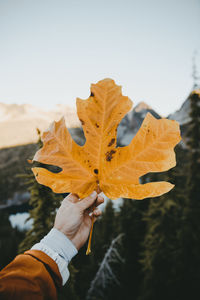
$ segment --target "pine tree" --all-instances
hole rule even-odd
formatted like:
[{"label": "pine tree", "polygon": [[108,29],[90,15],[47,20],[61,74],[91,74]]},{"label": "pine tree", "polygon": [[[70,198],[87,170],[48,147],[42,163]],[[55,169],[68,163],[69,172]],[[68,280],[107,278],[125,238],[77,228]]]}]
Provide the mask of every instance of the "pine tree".
[{"label": "pine tree", "polygon": [[191,106],[190,117],[191,119],[187,133],[187,140],[186,140],[189,150],[188,166],[187,195],[187,200],[185,209],[184,214],[184,229],[182,233],[182,251],[180,254],[184,263],[184,269],[182,266],[183,282],[184,288],[183,290],[185,299],[187,297],[191,299],[196,299],[200,298],[200,284],[199,286],[200,278],[200,220],[200,90],[196,90],[191,93],[190,100]]},{"label": "pine tree", "polygon": [[124,259],[122,258],[120,254],[121,250],[121,243],[123,235],[124,234],[119,234],[118,236],[113,239],[105,254],[103,259],[95,276],[90,285],[90,287],[87,293],[87,295],[86,299],[89,300],[98,300],[102,299],[106,300],[113,299],[112,294],[112,289],[115,289],[116,286],[120,285],[118,278],[119,275],[116,269],[119,270],[119,266],[124,263]]},{"label": "pine tree", "polygon": [[17,254],[17,252],[18,244],[23,240],[24,236],[24,232],[19,230],[17,227],[13,229],[9,220],[9,213],[4,210],[0,210],[0,269],[4,268],[7,264],[11,262]]},{"label": "pine tree", "polygon": [[[28,189],[30,192],[30,199],[29,203],[32,208],[29,212],[30,215],[28,219],[33,219],[33,224],[30,230],[27,231],[25,238],[18,248],[20,253],[31,248],[34,244],[40,241],[50,230],[53,226],[54,218],[55,220],[56,207],[58,207],[59,202],[58,197],[55,196],[50,189],[39,184],[35,180],[35,178],[30,178],[29,182],[30,186]],[[29,176],[32,177],[32,175]]]},{"label": "pine tree", "polygon": [[200,244],[199,240],[200,232],[200,195],[200,117],[200,96],[199,91],[195,91],[190,95],[191,107],[190,115],[191,119],[187,133],[186,141],[188,145],[189,151],[186,151],[178,147],[177,157],[178,163],[176,168],[169,171],[166,180],[172,181],[176,186],[171,192],[159,199],[152,199],[146,218],[147,224],[147,231],[144,243],[145,248],[143,262],[145,275],[144,282],[139,299],[145,300],[162,299],[195,299],[200,297],[200,290],[199,286],[200,274],[200,258],[199,260]]},{"label": "pine tree", "polygon": [[143,219],[143,213],[148,210],[149,203],[149,199],[147,199],[140,201],[129,199],[124,199],[120,214],[120,218],[119,220],[121,227],[121,231],[124,235],[122,241],[122,245],[123,249],[121,255],[125,259],[125,263],[121,265],[120,280],[121,286],[114,292],[115,299],[137,299],[139,291],[140,286],[143,278],[142,270],[140,261],[141,257],[142,249],[142,241],[143,241],[146,229],[146,225]]},{"label": "pine tree", "polygon": [[101,222],[101,227],[103,242],[103,246],[105,250],[106,253],[106,251],[110,245],[110,244],[114,237],[116,237],[117,233],[116,220],[116,214],[115,210],[113,206],[113,202],[110,200],[108,200],[104,211],[102,215]]},{"label": "pine tree", "polygon": [[[26,232],[25,238],[19,246],[19,253],[23,252],[29,249],[36,243],[40,241],[50,230],[53,226],[54,221],[56,212],[56,208],[58,208],[60,204],[62,197],[59,195],[55,195],[51,190],[51,189],[45,186],[41,185],[36,181],[34,176],[31,170],[27,170],[27,174],[23,174],[30,193],[30,199],[29,204],[32,208],[29,212],[30,215],[28,219],[32,219],[33,223],[32,228]],[[40,131],[38,130],[39,139],[38,140],[38,149],[42,146],[40,135]],[[41,166],[40,162],[38,165]]]},{"label": "pine tree", "polygon": [[105,299],[122,299],[126,300],[133,299],[137,299],[138,294],[140,285],[142,281],[142,273],[140,261],[142,249],[141,245],[144,238],[146,224],[142,219],[144,211],[148,208],[149,201],[147,198],[143,201],[138,201],[130,199],[124,199],[119,211],[116,217],[115,227],[118,234],[122,234],[122,240],[120,248],[118,250],[120,255],[124,261],[123,263],[118,263],[113,265],[113,273],[117,274],[118,278],[119,284],[112,288],[112,285],[107,291],[107,295]]},{"label": "pine tree", "polygon": [[[33,219],[33,224],[31,229],[27,231],[24,240],[20,243],[19,248],[19,254],[29,249],[36,243],[40,241],[50,230],[53,226],[56,214],[56,210],[60,205],[63,196],[54,194],[51,189],[45,186],[39,184],[35,179],[33,173],[29,171],[29,172],[23,176],[25,179],[28,186],[28,190],[30,191],[30,199],[29,203],[32,208],[29,212],[30,216],[29,219]],[[78,300],[74,287],[74,278],[76,271],[72,264],[69,265],[70,274],[70,278],[65,286],[59,291],[58,295],[58,299],[62,300],[67,298],[71,300]],[[42,145],[40,135],[40,131],[38,130],[39,137],[38,144],[39,149]],[[51,166],[49,170],[57,171],[57,169]],[[41,166],[46,167],[38,162],[36,166]]]},{"label": "pine tree", "polygon": [[190,114],[191,120],[189,124],[189,128],[187,132],[187,146],[188,144],[190,150],[189,161],[188,191],[189,201],[191,204],[191,208],[192,206],[196,207],[197,201],[199,204],[200,190],[200,183],[199,185],[200,179],[200,90],[197,90],[192,93],[190,98],[191,108]]},{"label": "pine tree", "polygon": [[107,250],[113,238],[117,236],[118,232],[117,233],[116,218],[116,213],[114,209],[113,204],[111,200],[109,200],[106,205],[101,217],[95,222],[92,241],[92,252],[90,256],[86,256],[87,242],[82,249],[79,250],[79,255],[74,258],[74,265],[77,270],[75,277],[75,288],[80,298],[81,299],[85,299],[88,290],[91,282],[94,278],[99,267],[100,262],[102,261]]},{"label": "pine tree", "polygon": [[144,242],[143,241],[144,248],[143,257],[141,261],[143,266],[144,276],[144,280],[140,291],[140,295],[138,299],[146,300],[163,299],[180,299],[180,286],[182,282],[181,275],[179,271],[179,265],[183,263],[180,255],[180,251],[182,246],[181,237],[181,233],[183,229],[183,213],[185,205],[185,200],[184,196],[185,192],[183,188],[185,187],[186,181],[184,161],[187,156],[186,151],[179,146],[176,147],[177,160],[177,164],[176,168],[172,169],[168,173],[151,176],[151,180],[158,178],[169,181],[175,184],[175,188],[169,193],[158,198],[151,199],[148,211],[144,215],[144,220],[146,221],[147,227]]},{"label": "pine tree", "polygon": [[[143,280],[142,267],[140,261],[143,248],[142,243],[143,242],[146,229],[146,224],[143,219],[143,214],[147,211],[149,203],[149,199],[147,199],[140,201],[129,199],[124,199],[119,211],[115,219],[115,229],[118,234],[122,234],[122,239],[121,246],[117,250],[119,251],[120,257],[124,260],[123,263],[118,262],[112,266],[112,270],[114,274],[117,274],[117,278],[120,283],[113,288],[111,287],[107,289],[106,294],[106,299],[125,300],[133,299],[137,299],[140,290],[140,286]],[[141,184],[146,182],[146,177],[141,179]]]}]

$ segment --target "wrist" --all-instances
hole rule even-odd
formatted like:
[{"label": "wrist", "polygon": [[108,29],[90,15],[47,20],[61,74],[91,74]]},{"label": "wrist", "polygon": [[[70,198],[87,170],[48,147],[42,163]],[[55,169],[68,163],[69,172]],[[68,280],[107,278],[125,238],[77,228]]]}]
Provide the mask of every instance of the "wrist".
[{"label": "wrist", "polygon": [[78,251],[80,249],[79,244],[76,238],[75,236],[74,238],[74,235],[67,233],[65,233],[67,232],[61,229],[63,228],[58,228],[58,227],[54,225],[53,229],[54,228],[58,231],[62,233],[66,238],[70,240],[70,241]]},{"label": "wrist", "polygon": [[70,239],[73,244],[77,250],[78,251],[81,247],[80,241],[75,237],[71,239]]}]

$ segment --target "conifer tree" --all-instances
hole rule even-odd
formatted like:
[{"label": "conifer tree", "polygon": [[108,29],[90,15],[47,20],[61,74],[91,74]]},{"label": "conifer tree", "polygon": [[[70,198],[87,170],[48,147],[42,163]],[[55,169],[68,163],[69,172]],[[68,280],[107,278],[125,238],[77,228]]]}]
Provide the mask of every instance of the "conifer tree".
[{"label": "conifer tree", "polygon": [[104,210],[101,217],[95,222],[92,241],[92,251],[90,256],[85,256],[87,246],[87,242],[82,249],[79,250],[79,255],[74,258],[74,265],[77,270],[75,277],[75,288],[79,295],[80,299],[85,299],[88,290],[91,282],[94,278],[99,267],[100,262],[102,261],[105,254],[113,238],[117,236],[116,213],[111,200],[108,201]]},{"label": "conifer tree", "polygon": [[24,232],[19,230],[17,227],[13,229],[9,220],[9,213],[4,210],[0,210],[0,269],[4,268],[7,264],[11,262],[17,254],[18,244],[23,240],[24,236]]},{"label": "conifer tree", "polygon": [[192,206],[196,207],[197,201],[199,204],[200,190],[200,183],[199,185],[200,179],[200,90],[197,90],[191,93],[190,100],[191,106],[190,117],[191,119],[187,133],[187,139],[186,141],[190,151],[189,159],[188,186],[188,191],[189,201],[192,208]]},{"label": "conifer tree", "polygon": [[125,259],[125,263],[121,264],[120,279],[120,286],[113,292],[113,296],[115,296],[115,299],[137,299],[139,291],[143,276],[142,271],[140,260],[142,251],[142,241],[143,241],[146,229],[146,225],[143,219],[143,213],[148,210],[149,200],[147,199],[140,201],[129,199],[124,199],[119,218],[120,225],[122,234],[124,234],[122,240],[122,251],[121,256]]},{"label": "conifer tree", "polygon": [[95,276],[90,285],[90,287],[88,291],[86,299],[89,300],[98,300],[102,299],[107,300],[113,299],[112,295],[112,291],[116,286],[120,285],[120,283],[118,279],[118,273],[115,269],[120,270],[119,266],[124,263],[124,259],[122,258],[120,254],[121,250],[121,242],[123,234],[119,234],[118,236],[113,239],[105,254],[103,259]]},{"label": "conifer tree", "polygon": [[[59,201],[49,188],[45,187],[41,185],[36,182],[35,178],[30,178],[29,182],[30,186],[29,188],[30,194],[30,199],[29,203],[32,208],[29,212],[31,216],[28,218],[33,220],[33,226],[26,233],[25,238],[19,247],[19,252],[23,252],[29,249],[36,243],[40,241],[50,230],[53,226],[54,218],[55,220],[56,207],[58,207]],[[31,174],[30,177],[34,177]]]},{"label": "conifer tree", "polygon": [[144,300],[159,299],[195,299],[200,297],[199,281],[200,279],[200,261],[199,257],[200,247],[199,239],[200,233],[200,196],[200,131],[200,96],[199,91],[194,91],[190,96],[191,109],[190,114],[191,119],[187,133],[186,141],[189,149],[187,152],[178,146],[177,167],[168,172],[168,178],[165,179],[171,181],[177,185],[171,192],[159,199],[152,199],[148,213],[146,216],[147,224],[147,231],[144,244],[145,248],[143,262],[145,277],[140,299]]},{"label": "conifer tree", "polygon": [[112,200],[108,200],[104,211],[102,215],[101,222],[102,223],[101,228],[103,240],[103,246],[106,253],[106,251],[110,245],[110,244],[114,237],[116,237],[117,233],[116,215]]},{"label": "conifer tree", "polygon": [[186,140],[189,150],[188,167],[187,194],[187,200],[185,209],[184,214],[184,230],[182,233],[182,251],[180,254],[184,263],[184,268],[182,265],[182,269],[183,283],[184,288],[183,290],[185,299],[187,297],[191,299],[200,299],[200,284],[199,286],[200,278],[200,220],[200,90],[196,90],[191,93],[190,100],[191,105],[190,117],[191,119],[187,133],[187,140]]},{"label": "conifer tree", "polygon": [[182,281],[180,272],[179,271],[179,265],[183,263],[179,255],[181,247],[181,233],[183,229],[183,213],[185,205],[184,196],[185,192],[184,188],[186,183],[185,169],[184,162],[187,156],[186,151],[179,146],[176,147],[177,160],[177,164],[176,168],[172,169],[165,174],[161,175],[154,174],[152,180],[158,178],[169,181],[175,184],[175,188],[169,193],[158,198],[151,199],[148,211],[144,215],[147,227],[145,237],[143,244],[144,248],[143,257],[141,261],[143,266],[144,278],[142,286],[140,290],[140,295],[138,299],[146,300],[163,299],[180,299],[180,285]]},{"label": "conifer tree", "polygon": [[[28,173],[23,176],[24,177],[30,193],[30,199],[29,203],[32,208],[29,212],[30,215],[28,219],[32,219],[33,223],[32,228],[26,232],[25,238],[19,246],[19,253],[23,252],[29,249],[36,243],[40,241],[49,231],[53,226],[54,218],[55,220],[56,209],[59,205],[62,198],[60,195],[55,195],[48,187],[41,185],[36,181],[32,172],[28,169]],[[42,145],[40,135],[40,131],[38,130],[39,139],[37,144],[39,149]]]},{"label": "conifer tree", "polygon": [[[118,263],[113,266],[113,272],[118,275],[119,284],[114,287],[107,290],[107,299],[126,300],[133,299],[137,299],[140,290],[140,286],[143,280],[142,267],[140,261],[142,250],[142,242],[143,242],[146,229],[146,224],[143,219],[143,214],[147,211],[149,204],[149,200],[139,201],[131,199],[124,199],[119,211],[115,219],[115,229],[118,234],[122,234],[122,240],[120,248],[117,249],[120,255],[124,261],[123,263]],[[146,175],[145,177],[141,178],[141,183],[145,183],[148,179]]]},{"label": "conifer tree", "polygon": [[[35,179],[33,173],[29,171],[29,172],[23,176],[25,179],[28,186],[28,190],[30,191],[30,199],[29,203],[32,208],[29,212],[30,216],[29,219],[33,219],[33,224],[31,229],[27,231],[24,240],[20,243],[18,251],[21,253],[29,249],[36,243],[40,241],[50,230],[53,226],[54,220],[55,220],[56,210],[60,205],[60,203],[64,196],[54,194],[50,188],[39,184]],[[70,274],[70,278],[65,286],[59,291],[58,295],[58,299],[61,300],[63,299],[78,300],[78,298],[74,289],[74,278],[76,271],[72,264],[69,265]],[[38,149],[41,148],[42,144],[40,136],[40,131],[38,130],[39,139],[38,142]],[[41,166],[45,167],[41,163],[37,163],[37,166]],[[55,171],[58,169],[50,167],[52,168],[50,169]]]}]

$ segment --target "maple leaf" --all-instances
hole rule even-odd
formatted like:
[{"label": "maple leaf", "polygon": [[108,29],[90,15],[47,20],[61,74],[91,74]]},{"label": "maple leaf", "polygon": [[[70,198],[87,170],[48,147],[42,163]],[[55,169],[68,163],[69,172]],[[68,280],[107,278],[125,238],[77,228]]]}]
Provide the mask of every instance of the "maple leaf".
[{"label": "maple leaf", "polygon": [[[122,197],[124,198],[143,199],[149,197],[159,196],[167,192],[173,188],[172,184],[168,182],[153,182],[144,184],[140,184],[140,177],[150,172],[162,172],[174,167],[176,163],[174,149],[175,145],[180,141],[180,132],[178,123],[174,121],[165,119],[158,120],[148,113],[145,118],[140,129],[129,145],[125,147],[116,147],[117,128],[121,120],[132,107],[132,102],[128,97],[122,96],[121,87],[116,85],[114,81],[110,79],[104,79],[96,84],[92,84],[90,97],[86,100],[77,99],[77,110],[78,116],[82,124],[86,140],[84,146],[80,146],[75,143],[66,127],[64,118],[57,122],[53,122],[49,129],[42,136],[43,147],[35,154],[33,160],[43,163],[60,167],[62,171],[58,173],[53,173],[44,168],[38,167],[32,169],[38,182],[49,187],[56,193],[65,193],[70,192],[78,194],[81,199],[87,196],[94,190],[102,191],[111,199]],[[93,220],[86,254],[90,253],[91,240],[94,218]]]},{"label": "maple leaf", "polygon": [[80,198],[88,196],[93,190],[102,191],[111,199],[115,199],[121,197],[125,198],[142,199],[149,197],[159,196],[167,192],[173,188],[173,184],[164,181],[141,184],[139,180],[141,176],[150,172],[161,172],[166,171],[176,165],[174,149],[175,145],[181,140],[180,135],[179,124],[175,121],[164,119],[157,120],[149,112],[146,116],[139,131],[128,146],[124,147],[116,147],[117,128],[121,120],[132,107],[132,102],[127,96],[122,96],[121,87],[116,85],[114,81],[110,79],[105,79],[95,84],[91,84],[91,96],[86,100],[77,99],[77,110],[78,116],[82,124],[86,140],[84,145],[80,146],[75,143],[66,127],[64,118],[57,122],[53,122],[49,129],[42,136],[43,147],[35,154],[33,160],[46,164],[58,166],[63,170],[58,173],[53,173],[44,168],[37,167],[32,169],[38,182],[49,187],[56,193],[66,193],[70,192],[78,194]]}]

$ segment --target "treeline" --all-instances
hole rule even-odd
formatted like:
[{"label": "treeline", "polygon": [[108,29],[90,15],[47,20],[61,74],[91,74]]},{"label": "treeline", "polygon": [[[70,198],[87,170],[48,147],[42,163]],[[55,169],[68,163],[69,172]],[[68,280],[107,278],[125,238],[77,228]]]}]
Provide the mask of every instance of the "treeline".
[{"label": "treeline", "polygon": [[[177,157],[177,166],[165,173],[152,173],[141,178],[142,183],[150,181],[166,180],[175,184],[175,188],[169,193],[158,198],[146,199],[142,201],[137,201],[125,198],[118,210],[113,208],[113,202],[108,201],[102,216],[95,224],[92,245],[92,253],[89,257],[85,255],[87,245],[80,250],[78,255],[74,258],[70,266],[71,277],[59,295],[59,299],[82,300],[122,300],[169,300],[200,299],[200,293],[200,154],[200,91],[194,91],[190,96],[191,110],[190,114],[191,120],[188,127],[185,143],[177,146],[175,150]],[[38,184],[30,172],[26,177],[31,197],[30,203],[32,207],[30,215],[33,220],[33,228],[26,233],[14,233],[8,222],[1,218],[1,224],[7,224],[0,230],[5,232],[5,243],[0,243],[0,257],[5,249],[1,247],[9,241],[8,248],[14,243],[15,249],[10,255],[11,260],[17,251],[21,252],[29,248],[46,234],[53,225],[56,210],[64,196],[52,194],[51,190]],[[17,237],[12,242],[8,235]],[[6,263],[10,260],[6,257]]]},{"label": "treeline", "polygon": [[29,145],[24,145],[12,147],[8,148],[0,149],[0,192],[1,190],[0,197],[0,204],[6,204],[9,198],[13,199],[16,193],[23,194],[26,190],[23,180],[22,181],[17,175],[26,172],[27,163],[27,159],[31,158],[36,151],[37,144],[27,144]]}]

